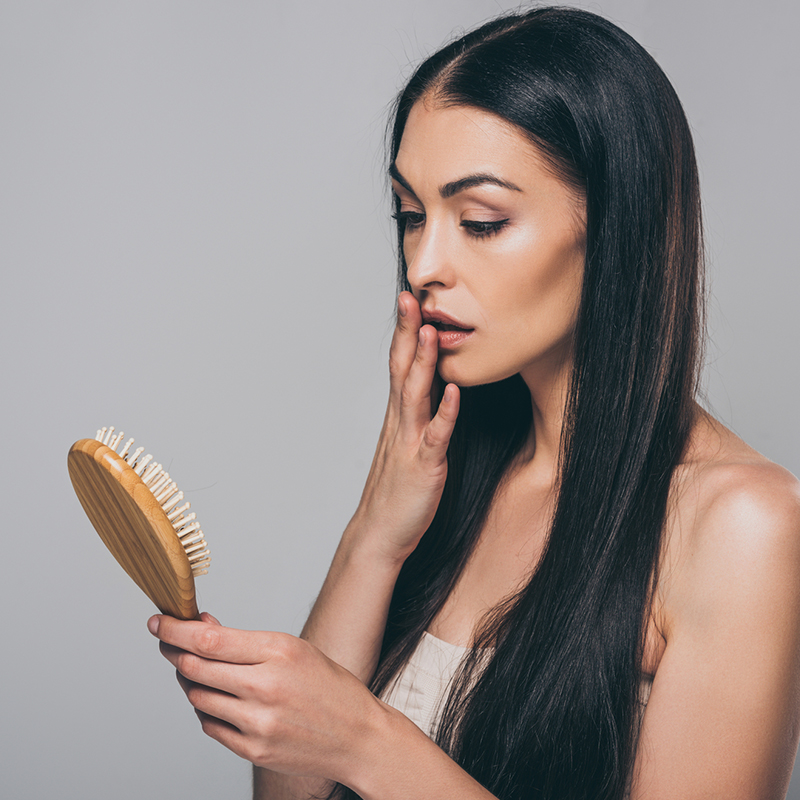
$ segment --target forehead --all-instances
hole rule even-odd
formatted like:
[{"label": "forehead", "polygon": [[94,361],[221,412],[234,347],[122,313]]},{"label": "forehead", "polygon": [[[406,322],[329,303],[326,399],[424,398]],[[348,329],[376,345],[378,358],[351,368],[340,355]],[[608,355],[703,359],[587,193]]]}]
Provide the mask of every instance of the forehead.
[{"label": "forehead", "polygon": [[531,170],[544,170],[546,165],[538,150],[515,126],[498,116],[486,111],[467,106],[445,106],[419,101],[412,107],[405,126],[395,162],[400,173],[411,179],[414,172],[429,174],[434,170],[439,177],[450,178],[474,172],[500,173],[505,177]]}]

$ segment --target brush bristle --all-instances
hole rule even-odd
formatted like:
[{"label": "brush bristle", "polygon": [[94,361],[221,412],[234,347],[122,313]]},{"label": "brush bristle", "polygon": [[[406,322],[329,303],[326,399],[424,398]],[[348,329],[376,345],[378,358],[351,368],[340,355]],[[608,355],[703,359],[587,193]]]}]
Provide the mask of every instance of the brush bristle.
[{"label": "brush bristle", "polygon": [[190,502],[180,503],[185,497],[160,463],[154,462],[151,454],[143,455],[145,449],[140,447],[133,451],[130,449],[135,439],[129,438],[122,447],[124,432],[115,433],[114,426],[98,430],[95,438],[123,458],[150,490],[165,512],[187,554],[192,570],[193,576],[207,574],[210,563],[210,552],[194,512],[188,513]]}]

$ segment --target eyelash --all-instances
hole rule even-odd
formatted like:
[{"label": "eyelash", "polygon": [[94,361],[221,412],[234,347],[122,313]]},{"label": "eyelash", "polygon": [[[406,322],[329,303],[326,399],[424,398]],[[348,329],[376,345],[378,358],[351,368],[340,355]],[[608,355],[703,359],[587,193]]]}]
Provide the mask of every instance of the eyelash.
[{"label": "eyelash", "polygon": [[[471,237],[479,239],[488,238],[499,233],[510,220],[507,218],[502,220],[490,221],[462,220],[461,227],[465,228]],[[419,227],[424,221],[424,213],[407,211],[403,212],[392,213],[392,217],[399,222],[403,230],[405,231]]]},{"label": "eyelash", "polygon": [[487,238],[497,234],[504,228],[509,221],[508,219],[493,221],[481,221],[463,220],[460,225],[468,230],[471,235],[476,238]]}]

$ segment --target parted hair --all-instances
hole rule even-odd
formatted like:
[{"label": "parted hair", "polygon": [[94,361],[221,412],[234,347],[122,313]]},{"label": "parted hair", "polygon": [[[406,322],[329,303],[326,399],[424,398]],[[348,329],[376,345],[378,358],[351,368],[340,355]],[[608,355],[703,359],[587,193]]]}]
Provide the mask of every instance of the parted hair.
[{"label": "parted hair", "polygon": [[[390,160],[394,161],[410,110],[419,100],[478,108],[509,121],[543,153],[559,177],[584,195],[586,208],[586,260],[559,466],[556,503],[544,552],[525,586],[487,616],[448,696],[436,741],[470,774],[502,800],[622,800],[631,779],[640,715],[638,696],[646,624],[649,617],[673,471],[683,455],[692,421],[702,338],[702,233],[697,170],[689,126],[673,87],[650,55],[624,31],[597,15],[572,8],[544,7],[499,17],[445,46],[419,66],[397,100],[390,132]],[[462,389],[461,410],[448,452],[448,478],[436,517],[403,568],[394,590],[379,663],[370,688],[379,695],[389,687],[452,590],[477,541],[496,490],[527,437],[532,423],[530,393],[518,374],[495,384]],[[400,287],[407,289],[401,225],[398,229]],[[341,797],[355,797],[351,790],[339,787]]]}]

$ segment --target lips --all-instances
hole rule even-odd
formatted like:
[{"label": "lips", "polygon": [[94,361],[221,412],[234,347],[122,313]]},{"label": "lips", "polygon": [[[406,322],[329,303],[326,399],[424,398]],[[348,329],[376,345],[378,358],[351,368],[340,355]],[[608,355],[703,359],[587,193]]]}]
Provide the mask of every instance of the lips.
[{"label": "lips", "polygon": [[440,352],[456,349],[471,337],[475,329],[470,327],[439,310],[423,309],[422,315],[424,324],[430,324],[438,330],[438,342]]},{"label": "lips", "polygon": [[423,324],[432,324],[438,331],[445,332],[451,332],[466,333],[475,330],[452,317],[438,310],[422,310]]}]

